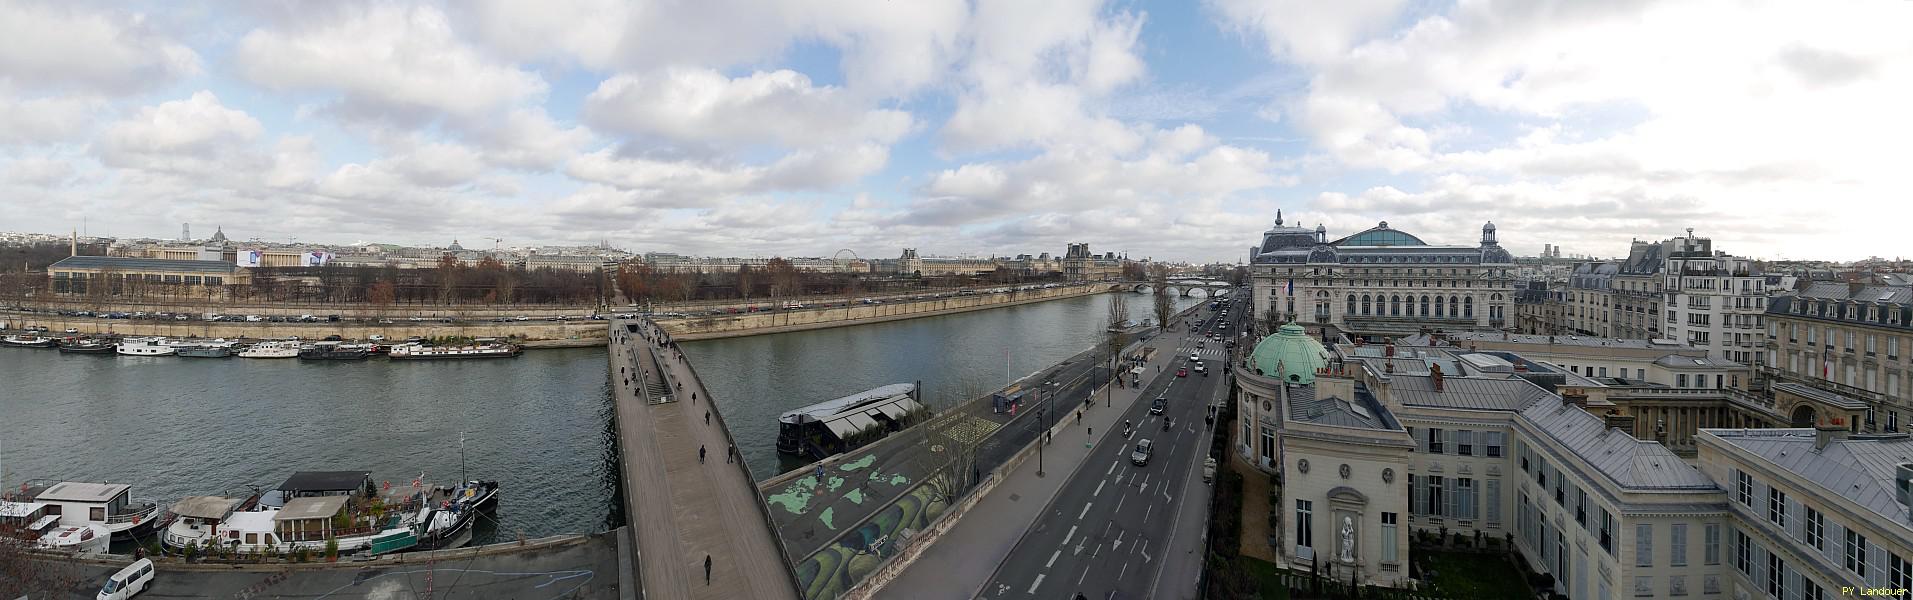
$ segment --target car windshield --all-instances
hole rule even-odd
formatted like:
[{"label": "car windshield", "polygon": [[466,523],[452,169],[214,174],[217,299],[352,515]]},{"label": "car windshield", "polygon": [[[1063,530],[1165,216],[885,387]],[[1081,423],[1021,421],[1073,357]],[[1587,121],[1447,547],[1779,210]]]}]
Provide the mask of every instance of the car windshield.
[{"label": "car windshield", "polygon": [[102,590],[103,593],[107,593],[109,594],[117,591],[120,587],[120,582],[116,580],[110,579],[106,583]]},{"label": "car windshield", "polygon": [[1136,452],[1141,453],[1147,453],[1151,444],[1147,441],[1137,443],[1139,444],[1136,447]]}]

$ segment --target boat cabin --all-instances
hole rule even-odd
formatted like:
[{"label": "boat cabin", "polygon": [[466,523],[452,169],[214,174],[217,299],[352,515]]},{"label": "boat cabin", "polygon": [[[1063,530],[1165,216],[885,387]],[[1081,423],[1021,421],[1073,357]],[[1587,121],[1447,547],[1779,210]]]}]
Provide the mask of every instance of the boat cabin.
[{"label": "boat cabin", "polygon": [[781,414],[777,447],[780,452],[819,459],[860,446],[904,427],[912,414],[925,409],[915,398],[916,385],[909,383],[888,385],[791,411]]},{"label": "boat cabin", "polygon": [[166,530],[169,545],[180,546],[191,544],[205,545],[207,541],[216,540],[220,535],[220,526],[230,519],[235,509],[240,506],[241,500],[227,497],[209,496],[188,496],[174,503],[170,510],[179,518]]},{"label": "boat cabin", "polygon": [[37,502],[49,505],[49,514],[58,515],[62,524],[72,526],[81,526],[89,524],[118,524],[130,522],[137,525],[137,519],[153,517],[151,507],[138,505],[130,499],[130,485],[118,484],[71,482],[58,482],[36,490],[29,486],[28,494]]},{"label": "boat cabin", "polygon": [[303,471],[295,473],[276,489],[263,495],[260,502],[263,506],[274,507],[287,505],[291,500],[300,498],[342,496],[371,496],[377,491],[369,471]]},{"label": "boat cabin", "polygon": [[8,537],[24,540],[35,540],[46,534],[60,519],[58,514],[49,514],[50,504],[38,502],[22,502],[0,501],[0,537]]},{"label": "boat cabin", "polygon": [[353,526],[342,528],[337,527],[338,516],[346,513],[349,497],[341,495],[302,497],[290,500],[273,515],[273,531],[280,540],[295,542],[310,541],[322,541],[326,539],[354,535],[364,535],[370,532],[370,528]]}]

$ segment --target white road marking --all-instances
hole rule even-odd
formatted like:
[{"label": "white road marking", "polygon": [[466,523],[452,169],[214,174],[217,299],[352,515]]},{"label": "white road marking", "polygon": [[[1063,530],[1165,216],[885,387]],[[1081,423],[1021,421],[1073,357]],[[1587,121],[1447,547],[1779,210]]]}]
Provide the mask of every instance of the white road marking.
[{"label": "white road marking", "polygon": [[1052,556],[1046,564],[1045,567],[1046,569],[1052,567],[1054,563],[1060,555],[1060,548],[1053,552]]},{"label": "white road marking", "polygon": [[1153,504],[1149,506],[1146,506],[1145,516],[1143,520],[1144,522],[1148,522],[1150,514],[1153,508]]},{"label": "white road marking", "polygon": [[1086,567],[1080,576],[1079,574],[1079,579],[1077,584],[1079,587],[1087,574],[1088,570]]},{"label": "white road marking", "polygon": [[1139,546],[1140,551],[1146,563],[1150,562],[1152,557],[1148,554],[1146,550],[1147,544],[1146,538]]},{"label": "white road marking", "polygon": [[1120,461],[1112,461],[1111,467],[1106,472],[1106,476],[1112,473],[1120,463]]},{"label": "white road marking", "polygon": [[1099,481],[1097,488],[1092,492],[1092,496],[1098,496],[1101,490],[1106,482],[1106,481]]},{"label": "white road marking", "polygon": [[1118,503],[1115,508],[1115,512],[1120,512],[1121,507],[1123,502],[1126,498],[1126,494],[1122,495],[1124,496],[1119,497]]},{"label": "white road marking", "polygon": [[1081,520],[1086,513],[1093,504],[1094,503],[1086,503],[1079,515],[1078,519]]},{"label": "white road marking", "polygon": [[1066,547],[1072,538],[1077,529],[1077,526],[1072,525],[1072,526],[1062,543]]},{"label": "white road marking", "polygon": [[1039,574],[1034,581],[1030,587],[1026,594],[1034,594],[1035,591],[1045,577],[1045,574]]},{"label": "white road marking", "polygon": [[[1119,571],[1118,580],[1121,580],[1126,573],[1127,562],[1126,560],[1122,567]],[[1032,594],[1034,589],[1032,588]],[[1040,582],[1040,575],[1039,580]]]}]

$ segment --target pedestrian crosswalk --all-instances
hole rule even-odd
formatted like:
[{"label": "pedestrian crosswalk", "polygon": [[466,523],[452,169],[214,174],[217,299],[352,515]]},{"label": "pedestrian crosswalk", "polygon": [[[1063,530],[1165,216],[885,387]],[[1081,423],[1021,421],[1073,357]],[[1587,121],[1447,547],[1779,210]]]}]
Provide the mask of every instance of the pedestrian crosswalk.
[{"label": "pedestrian crosswalk", "polygon": [[1219,342],[1211,342],[1204,345],[1207,347],[1197,348],[1192,341],[1184,346],[1177,347],[1177,355],[1186,359],[1189,355],[1194,354],[1205,360],[1222,360],[1227,358],[1228,350]]}]

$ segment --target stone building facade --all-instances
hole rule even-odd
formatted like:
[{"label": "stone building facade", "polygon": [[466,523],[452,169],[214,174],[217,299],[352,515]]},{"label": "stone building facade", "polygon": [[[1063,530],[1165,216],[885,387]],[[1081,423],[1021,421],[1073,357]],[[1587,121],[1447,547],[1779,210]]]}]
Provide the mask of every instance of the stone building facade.
[{"label": "stone building facade", "polygon": [[1906,431],[1913,416],[1913,393],[1909,393],[1909,376],[1913,374],[1913,288],[1824,282],[1812,284],[1797,294],[1775,298],[1765,310],[1767,361],[1759,368],[1762,375],[1774,382],[1775,399],[1792,426],[1811,426],[1831,415],[1855,416],[1848,428],[1861,433]]}]

